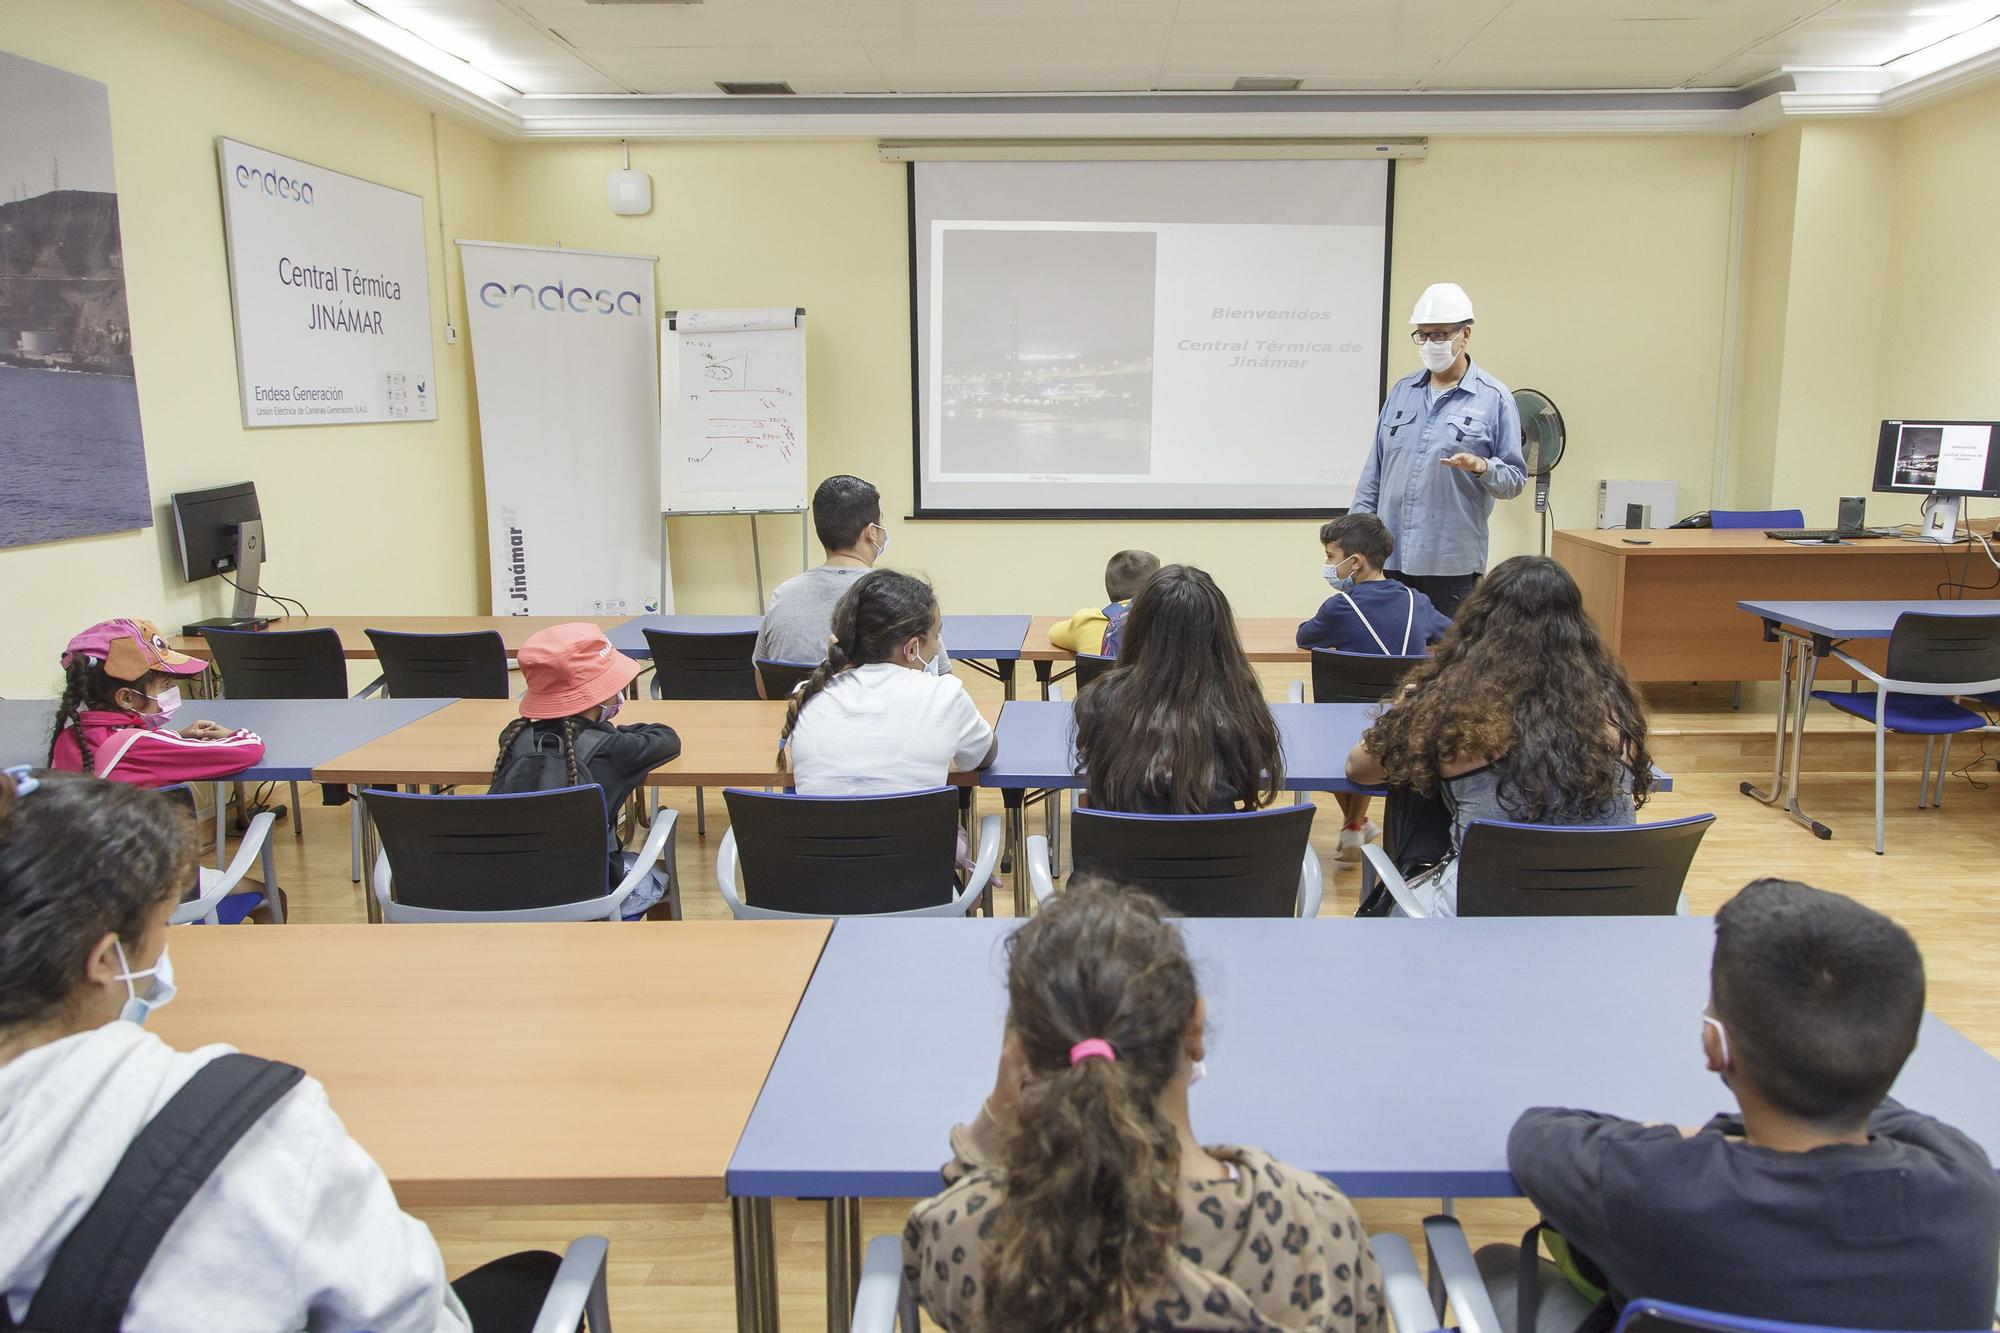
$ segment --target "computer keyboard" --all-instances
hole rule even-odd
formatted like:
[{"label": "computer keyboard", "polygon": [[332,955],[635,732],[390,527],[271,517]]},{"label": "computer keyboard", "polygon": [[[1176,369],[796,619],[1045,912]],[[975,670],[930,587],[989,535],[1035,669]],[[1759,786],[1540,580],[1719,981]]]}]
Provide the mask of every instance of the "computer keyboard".
[{"label": "computer keyboard", "polygon": [[1788,541],[1823,541],[1833,539],[1890,539],[1898,537],[1899,533],[1883,530],[1866,528],[1848,531],[1833,529],[1765,529],[1766,538]]}]

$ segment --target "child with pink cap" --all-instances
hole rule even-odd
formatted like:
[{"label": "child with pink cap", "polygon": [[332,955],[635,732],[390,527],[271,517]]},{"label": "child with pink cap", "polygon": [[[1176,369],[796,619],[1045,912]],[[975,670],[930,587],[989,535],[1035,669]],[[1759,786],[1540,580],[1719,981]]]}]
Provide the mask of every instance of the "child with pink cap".
[{"label": "child with pink cap", "polygon": [[263,757],[265,745],[253,731],[228,729],[209,721],[194,721],[175,731],[168,725],[181,704],[177,678],[201,674],[205,664],[169,648],[166,639],[150,621],[126,618],[100,622],[72,637],[61,657],[66,682],[51,734],[49,765],[53,769],[92,773],[101,778],[152,788],[225,777],[249,767]]},{"label": "child with pink cap", "polygon": [[[618,652],[595,625],[579,622],[550,627],[527,638],[516,656],[528,688],[519,701],[520,718],[503,729],[489,790],[496,793],[532,792],[593,783],[602,789],[607,817],[608,887],[620,883],[631,868],[632,854],[625,852],[616,831],[617,814],[650,770],[680,754],[680,739],[669,725],[654,723],[614,726],[612,721],[623,702],[624,690],[641,671],[640,663]],[[626,920],[637,920],[664,897],[668,880],[656,866],[651,881],[627,897],[622,914]]]}]

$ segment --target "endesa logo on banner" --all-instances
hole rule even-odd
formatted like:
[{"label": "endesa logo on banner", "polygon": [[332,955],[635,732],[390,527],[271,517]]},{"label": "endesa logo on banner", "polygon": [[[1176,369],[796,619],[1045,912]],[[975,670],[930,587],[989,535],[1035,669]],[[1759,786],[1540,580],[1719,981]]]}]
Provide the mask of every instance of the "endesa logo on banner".
[{"label": "endesa logo on banner", "polygon": [[314,189],[310,180],[288,176],[276,171],[255,168],[247,163],[239,163],[234,170],[235,185],[241,189],[308,206],[313,205]]},{"label": "endesa logo on banner", "polygon": [[613,291],[609,288],[590,289],[582,286],[567,286],[560,281],[536,287],[526,283],[517,283],[510,286],[497,281],[488,281],[479,287],[479,298],[482,304],[493,309],[526,306],[545,311],[637,317],[642,313],[642,296],[634,290]]}]

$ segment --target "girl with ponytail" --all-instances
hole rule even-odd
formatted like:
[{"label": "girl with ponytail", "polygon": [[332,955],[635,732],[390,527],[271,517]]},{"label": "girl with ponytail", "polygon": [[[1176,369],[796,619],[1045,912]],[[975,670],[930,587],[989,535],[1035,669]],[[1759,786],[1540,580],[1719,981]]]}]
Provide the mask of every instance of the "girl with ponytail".
[{"label": "girl with ponytail", "polygon": [[974,770],[991,762],[996,749],[995,734],[955,676],[931,674],[940,653],[941,614],[933,590],[920,579],[898,571],[877,569],[860,577],[834,607],[827,657],[791,697],[781,735],[777,764],[791,769],[795,789],[802,795],[870,795],[902,793],[941,786],[950,772]]},{"label": "girl with ponytail", "polygon": [[914,1208],[904,1234],[904,1272],[928,1314],[953,1333],[1125,1333],[1150,1328],[1374,1333],[1387,1328],[1379,1276],[1353,1208],[1334,1187],[1252,1148],[1200,1145],[1189,1124],[1188,1087],[1201,1071],[1206,1013],[1179,931],[1145,894],[1079,879],[1009,939],[1009,1013],[996,1087],[973,1124],[954,1129],[946,1192]]}]

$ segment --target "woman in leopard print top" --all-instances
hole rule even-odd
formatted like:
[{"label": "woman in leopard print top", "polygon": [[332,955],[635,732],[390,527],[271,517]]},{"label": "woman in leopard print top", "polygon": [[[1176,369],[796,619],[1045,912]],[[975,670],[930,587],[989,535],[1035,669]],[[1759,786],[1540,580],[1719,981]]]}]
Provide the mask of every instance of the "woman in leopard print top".
[{"label": "woman in leopard print top", "polygon": [[914,1208],[904,1234],[904,1276],[928,1313],[952,1333],[1129,1333],[1141,1329],[1383,1333],[1387,1328],[1379,1275],[1352,1205],[1329,1183],[1250,1148],[1199,1145],[1189,1125],[1187,1087],[1202,1054],[1205,1013],[1179,931],[1146,894],[1078,881],[1010,939],[1010,1014],[996,1087],[973,1123],[954,1128],[946,1191]]}]

